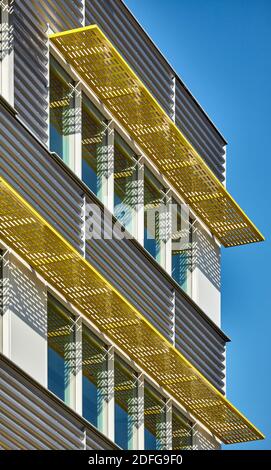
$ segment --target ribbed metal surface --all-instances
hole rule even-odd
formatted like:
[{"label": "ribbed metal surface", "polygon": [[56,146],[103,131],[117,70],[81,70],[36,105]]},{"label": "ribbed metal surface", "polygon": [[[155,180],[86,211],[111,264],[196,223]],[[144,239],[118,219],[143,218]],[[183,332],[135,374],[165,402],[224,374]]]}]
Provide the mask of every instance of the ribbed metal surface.
[{"label": "ribbed metal surface", "polygon": [[[125,6],[121,0],[86,0],[86,25],[95,23],[103,30],[155,97],[170,117],[173,117],[175,108],[175,121],[189,141],[194,145],[204,159],[221,181],[224,181],[225,161],[224,140],[214,128],[205,114],[197,104],[173,70]],[[174,96],[174,77],[176,77],[175,86],[175,99]]]},{"label": "ribbed metal surface", "polygon": [[116,288],[128,298],[138,309],[142,313],[155,325],[158,330],[172,342],[173,338],[173,317],[174,303],[173,290],[170,284],[163,277],[161,273],[157,272],[140,251],[128,240],[123,241],[113,240],[91,240],[87,245],[86,258],[110,280]]},{"label": "ribbed metal surface", "polygon": [[69,408],[23,373],[7,359],[0,355],[0,449],[44,450],[49,449],[59,450],[112,449],[116,448],[114,445],[77,415],[69,410]]},{"label": "ribbed metal surface", "polygon": [[19,113],[20,117],[42,142],[48,142],[48,67],[49,47],[47,30],[49,25],[53,31],[60,31],[77,27],[82,26],[83,17],[82,14],[82,1],[75,0],[71,1],[53,0],[48,1],[36,0],[14,0],[14,12],[13,16],[14,32],[14,100],[15,106]]},{"label": "ribbed metal surface", "polygon": [[214,331],[212,327],[202,320],[202,318],[194,315],[187,300],[178,292],[175,298],[175,346],[204,374],[218,389],[222,390],[224,385],[225,375],[225,343],[221,337]]},{"label": "ribbed metal surface", "polygon": [[27,0],[26,4],[27,3],[33,4],[33,8],[42,19],[45,23],[49,24],[51,29],[56,32],[57,31],[61,31],[83,26],[84,16],[83,14],[84,10],[84,0],[46,0],[48,1],[40,0]]},{"label": "ribbed metal surface", "polygon": [[48,142],[48,40],[47,35],[48,27],[54,32],[72,29],[87,24],[97,23],[105,32],[156,98],[169,116],[173,117],[175,108],[176,123],[210,166],[220,180],[224,181],[224,165],[225,161],[224,148],[225,142],[193,99],[180,80],[176,78],[176,95],[174,99],[174,81],[175,73],[126,7],[121,0],[76,0],[72,1],[54,0],[47,1],[37,0],[14,0],[14,12],[13,16],[14,30],[14,56],[15,106],[19,112],[20,116],[41,141]]},{"label": "ribbed metal surface", "polygon": [[[135,241],[97,240],[89,240],[86,244],[86,258],[103,273],[105,277],[125,295],[169,340],[173,342],[174,326],[174,302],[176,306],[176,346],[189,360],[206,374],[211,382],[220,389],[223,387],[224,359],[222,351],[225,340],[221,337],[221,350],[215,347],[218,333],[198,312],[192,303],[181,301],[183,297],[180,290],[161,271],[156,263],[149,258]],[[82,233],[82,209],[84,192],[79,183],[69,176],[70,172],[65,170],[61,162],[57,162],[4,107],[0,106],[0,152],[2,157],[0,161],[0,173],[51,223],[78,249],[83,250]],[[87,203],[97,201],[89,192],[86,198]]]},{"label": "ribbed metal surface", "polygon": [[43,143],[47,141],[47,101],[48,85],[47,81],[48,53],[48,43],[46,35],[47,26],[44,20],[38,13],[32,1],[27,1],[15,0],[14,5],[13,23],[14,25],[14,103],[19,112],[20,116]]},{"label": "ribbed metal surface", "polygon": [[173,98],[173,85],[171,68],[158,52],[146,35],[135,20],[128,12],[122,1],[116,0],[86,0],[85,12],[86,16],[86,25],[95,23],[99,25],[141,78],[145,84],[152,92],[168,114],[172,115],[174,103]]},{"label": "ribbed metal surface", "polygon": [[82,247],[81,234],[81,228],[82,224],[81,215],[83,201],[82,198],[82,191],[72,181],[67,181],[64,172],[59,171],[59,167],[52,158],[48,159],[48,153],[27,131],[17,120],[12,118],[10,114],[0,105],[0,173],[5,175],[5,178],[49,221],[80,251]]},{"label": "ribbed metal surface", "polygon": [[212,127],[203,112],[201,112],[181,82],[177,78],[176,83],[176,102],[175,113],[176,111],[175,121],[177,125],[206,162],[221,181],[224,181],[225,177],[225,142],[220,136]]}]

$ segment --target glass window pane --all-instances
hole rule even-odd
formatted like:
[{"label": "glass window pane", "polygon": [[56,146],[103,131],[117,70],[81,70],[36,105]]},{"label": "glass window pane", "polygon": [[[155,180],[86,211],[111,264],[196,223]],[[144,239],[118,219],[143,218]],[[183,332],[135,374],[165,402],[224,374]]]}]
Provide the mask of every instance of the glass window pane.
[{"label": "glass window pane", "polygon": [[144,446],[145,450],[162,450],[166,448],[166,411],[165,400],[149,385],[145,383],[144,392],[144,440],[145,444]]},{"label": "glass window pane", "polygon": [[164,225],[165,221],[165,196],[163,187],[145,166],[144,175],[144,246],[151,255],[163,266],[165,265],[165,229]]},{"label": "glass window pane", "polygon": [[67,73],[62,68],[52,56],[50,56],[50,150],[57,153],[67,165],[73,168],[73,157],[71,136],[73,136],[75,132],[75,110],[74,93],[73,89],[74,83]]},{"label": "glass window pane", "polygon": [[128,367],[121,359],[115,356],[114,367],[114,386],[115,408],[115,442],[123,449],[134,449],[134,440],[137,427],[137,415],[138,417],[137,408],[138,399],[137,392],[137,378],[133,370]]},{"label": "glass window pane", "polygon": [[129,232],[134,235],[136,227],[136,210],[138,197],[137,184],[137,163],[135,155],[119,135],[115,131],[114,142],[114,213],[116,217]]},{"label": "glass window pane", "polygon": [[173,407],[172,414],[172,450],[192,450],[192,423],[185,418],[182,414]]},{"label": "glass window pane", "polygon": [[69,312],[53,297],[49,296],[48,299],[48,388],[68,405],[72,406],[74,402],[75,372],[75,339],[74,316]]},{"label": "glass window pane", "polygon": [[96,195],[103,201],[105,196],[103,193],[105,186],[102,179],[106,177],[107,171],[107,139],[106,124],[102,115],[85,95],[83,95],[82,106],[82,179],[85,183],[92,191]]},{"label": "glass window pane", "polygon": [[181,207],[175,203],[173,204],[175,221],[175,230],[172,236],[172,276],[180,286],[187,294],[191,295],[192,281],[192,222],[186,211],[182,211]]},{"label": "glass window pane", "polygon": [[96,427],[103,432],[104,426],[104,419],[105,405],[107,397],[107,382],[107,350],[104,344],[83,324],[82,335],[82,382],[83,416]]}]

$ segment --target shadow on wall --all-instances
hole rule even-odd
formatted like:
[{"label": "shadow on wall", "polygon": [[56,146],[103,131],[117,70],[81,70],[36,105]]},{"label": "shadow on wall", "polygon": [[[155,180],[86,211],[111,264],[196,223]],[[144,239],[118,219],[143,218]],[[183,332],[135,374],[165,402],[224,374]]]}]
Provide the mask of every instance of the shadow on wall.
[{"label": "shadow on wall", "polygon": [[38,334],[44,338],[47,338],[47,326],[46,315],[44,314],[46,307],[46,290],[35,274],[23,265],[17,262],[13,256],[10,256],[10,260],[8,270],[9,286],[7,303],[10,310],[27,325]]},{"label": "shadow on wall", "polygon": [[214,240],[197,225],[195,225],[195,229],[193,239],[193,257],[192,268],[193,272],[197,267],[203,274],[218,291],[220,291],[221,285],[221,273],[220,266],[221,258],[220,249]]},{"label": "shadow on wall", "polygon": [[220,449],[220,445],[214,436],[213,436],[208,433],[204,429],[200,428],[200,430],[196,428],[196,429],[193,433],[193,450],[218,450]]},{"label": "shadow on wall", "polygon": [[10,0],[7,5],[2,5],[2,2],[0,2],[0,17],[1,21],[0,34],[0,62],[3,62],[6,57],[10,55],[13,50],[13,25],[8,23],[8,19],[9,15],[13,12],[13,4],[14,4],[13,0]]}]

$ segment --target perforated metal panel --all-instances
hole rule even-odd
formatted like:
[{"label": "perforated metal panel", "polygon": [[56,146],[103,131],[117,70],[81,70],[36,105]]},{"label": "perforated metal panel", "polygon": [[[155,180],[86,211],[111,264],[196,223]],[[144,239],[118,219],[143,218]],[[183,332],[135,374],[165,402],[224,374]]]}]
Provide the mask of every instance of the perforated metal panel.
[{"label": "perforated metal panel", "polygon": [[103,332],[164,388],[170,392],[177,400],[223,442],[230,443],[260,439],[264,436],[210,384],[191,363],[166,340],[125,298],[62,237],[1,177],[0,184],[0,220],[1,238],[5,242],[85,315]]},{"label": "perforated metal panel", "polygon": [[[208,363],[209,373],[208,378],[218,389],[223,391],[225,367],[224,356],[217,351],[218,355],[214,355],[209,348],[219,336],[223,349],[227,339],[208,319],[193,302],[189,301],[171,279],[135,240],[93,240],[86,241],[86,257],[119,291],[126,296],[167,339],[174,342],[174,309],[176,317],[176,347],[204,373]],[[40,145],[30,133],[2,106],[0,101],[0,150],[2,158],[0,160],[0,173],[56,228],[79,250],[83,250],[83,241],[81,237],[83,230],[81,208],[85,196],[87,202],[98,204],[97,200],[59,159],[56,159]],[[197,354],[205,346],[205,355]],[[182,341],[179,341],[179,331],[181,331]],[[207,335],[210,340],[206,348]]]},{"label": "perforated metal panel", "polygon": [[122,0],[85,0],[85,25],[96,24],[104,31],[110,40],[114,43],[118,50],[158,101],[165,111],[177,124],[190,142],[202,156],[221,182],[225,180],[225,140],[220,134],[184,84],[141,26]]},{"label": "perforated metal panel", "polygon": [[222,244],[227,247],[260,241],[264,239],[262,235],[244,213],[202,159],[167,115],[107,38],[97,26],[93,25],[88,27],[52,35],[51,40],[67,60],[77,71],[85,82],[92,88],[107,107],[137,142],[188,204],[206,224]]}]

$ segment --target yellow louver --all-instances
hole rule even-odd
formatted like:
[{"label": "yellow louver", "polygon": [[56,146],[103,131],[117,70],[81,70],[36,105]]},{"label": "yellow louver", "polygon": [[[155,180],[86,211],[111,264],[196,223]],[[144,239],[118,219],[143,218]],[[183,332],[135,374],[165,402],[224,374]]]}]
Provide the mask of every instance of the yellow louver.
[{"label": "yellow louver", "polygon": [[214,434],[226,444],[260,439],[264,437],[206,378],[149,323],[141,313],[133,306],[84,258],[21,196],[2,178],[0,178],[0,238],[38,272],[72,304],[88,318],[119,347],[190,412]]},{"label": "yellow louver", "polygon": [[94,91],[112,114],[130,134],[185,201],[203,221],[222,244],[226,247],[261,241],[265,238],[245,214],[188,141],[137,76],[97,25],[90,26],[51,35],[50,39],[66,60],[76,71],[90,88]]}]

